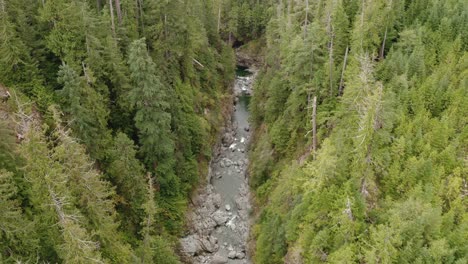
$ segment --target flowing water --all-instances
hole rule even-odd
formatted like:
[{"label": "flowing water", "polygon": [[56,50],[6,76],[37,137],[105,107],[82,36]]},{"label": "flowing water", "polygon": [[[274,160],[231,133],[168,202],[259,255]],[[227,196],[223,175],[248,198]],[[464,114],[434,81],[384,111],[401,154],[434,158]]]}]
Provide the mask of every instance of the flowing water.
[{"label": "flowing water", "polygon": [[248,146],[251,135],[249,124],[249,115],[248,108],[252,86],[255,74],[250,72],[245,68],[238,67],[234,90],[235,99],[232,115],[224,131],[221,144],[217,150],[210,165],[210,171],[208,177],[209,184],[200,192],[192,202],[193,208],[189,214],[190,234],[181,240],[181,251],[185,255],[187,263],[209,263],[213,264],[222,263],[236,264],[245,263],[251,263],[248,256],[247,246],[250,224],[250,194],[248,186],[247,170],[248,164]]}]

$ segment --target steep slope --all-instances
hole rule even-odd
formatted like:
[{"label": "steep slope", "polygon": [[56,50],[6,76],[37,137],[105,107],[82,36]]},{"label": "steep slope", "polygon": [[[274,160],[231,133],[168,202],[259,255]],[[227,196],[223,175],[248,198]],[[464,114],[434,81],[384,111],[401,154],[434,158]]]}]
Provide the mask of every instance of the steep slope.
[{"label": "steep slope", "polygon": [[468,47],[468,36],[465,29],[468,24],[468,10],[465,1],[310,1],[280,1],[266,30],[267,48],[266,59],[255,86],[251,107],[255,129],[254,144],[250,162],[251,184],[255,191],[260,213],[252,235],[256,241],[255,263],[466,263],[468,254],[468,203],[466,197],[468,189],[467,149]]},{"label": "steep slope", "polygon": [[185,213],[190,193],[204,178],[214,143],[224,118],[222,102],[229,98],[227,89],[234,79],[234,53],[221,39],[216,30],[215,9],[211,1],[151,1],[116,0],[108,1],[20,0],[16,1],[0,1],[0,83],[8,88],[13,97],[1,106],[8,105],[10,116],[17,117],[19,104],[23,104],[26,116],[38,114],[34,128],[20,133],[15,144],[14,125],[1,123],[0,167],[2,184],[2,207],[9,212],[2,220],[0,248],[0,262],[8,263],[33,261],[59,263],[178,263],[175,252],[177,238],[185,229]]}]

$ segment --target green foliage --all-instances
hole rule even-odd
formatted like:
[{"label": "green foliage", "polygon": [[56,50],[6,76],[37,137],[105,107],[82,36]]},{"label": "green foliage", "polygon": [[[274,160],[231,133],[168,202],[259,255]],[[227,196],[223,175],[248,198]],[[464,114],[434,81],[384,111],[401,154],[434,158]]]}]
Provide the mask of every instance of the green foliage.
[{"label": "green foliage", "polygon": [[[87,262],[124,263],[138,263],[143,242],[143,221],[149,217],[141,205],[151,200],[158,209],[150,216],[158,225],[152,225],[145,249],[152,256],[141,263],[178,263],[173,252],[175,237],[183,232],[188,196],[204,176],[218,130],[223,121],[223,103],[234,77],[234,52],[221,39],[216,29],[215,6],[209,1],[63,1],[0,1],[0,73],[1,85],[18,94],[18,109],[13,107],[0,110],[0,116],[14,117],[14,122],[0,123],[0,167],[12,172],[13,195],[8,197],[8,209],[15,212],[17,220],[31,236],[28,240],[21,232],[2,234],[0,262],[24,262],[83,263]],[[145,176],[149,171],[153,176],[155,188],[152,198],[147,196]],[[15,143],[13,131],[21,133],[25,138]],[[63,112],[62,123],[54,109]],[[15,226],[11,217],[6,224],[11,227]],[[42,132],[41,125],[48,126]]]},{"label": "green foliage", "polygon": [[0,121],[0,137],[2,139],[0,143],[0,169],[15,169],[15,155],[14,151],[16,147],[15,144],[15,138],[14,131],[9,127],[8,123],[4,121]]},{"label": "green foliage", "polygon": [[265,28],[270,17],[272,10],[271,6],[274,1],[268,0],[251,1],[247,0],[234,1],[230,0],[218,0],[218,2],[213,15],[219,16],[219,24],[220,34],[227,40],[233,41],[234,37],[241,41],[249,41],[261,37],[265,32]]},{"label": "green foliage", "polygon": [[156,74],[156,67],[148,53],[144,38],[131,43],[129,54],[129,65],[133,82],[135,86],[131,95],[132,102],[136,109],[135,121],[135,125],[138,130],[139,138],[139,142],[141,146],[140,150],[145,160],[146,167],[155,172],[162,189],[166,194],[176,195],[179,190],[179,182],[174,173],[173,169],[175,164],[174,155],[174,143],[171,133],[171,115],[168,111],[170,106],[168,102],[168,92],[161,82]]},{"label": "green foliage", "polygon": [[162,238],[156,231],[158,229],[157,217],[158,209],[154,199],[155,193],[152,177],[149,173],[148,176],[146,202],[142,206],[143,211],[144,209],[145,215],[144,220],[141,222],[142,228],[141,234],[143,238],[138,249],[139,259],[140,263],[159,263],[168,264],[179,263],[176,257],[173,257],[167,245]]},{"label": "green foliage", "polygon": [[[280,1],[277,15],[270,20],[266,34],[268,44],[264,66],[259,74],[251,107],[256,133],[251,158],[251,185],[255,190],[260,208],[260,216],[254,230],[256,241],[255,261],[259,263],[276,263],[300,261],[307,263],[466,263],[466,246],[460,243],[466,236],[467,208],[463,174],[466,170],[466,106],[462,102],[467,96],[466,71],[467,59],[466,36],[454,22],[467,17],[466,9],[458,8],[462,1],[435,1],[309,1],[310,9],[305,10],[305,1]],[[317,95],[317,150],[312,149],[312,116],[310,99]],[[345,62],[345,51],[348,46],[349,53]]]},{"label": "green foliage", "polygon": [[116,192],[118,196],[116,208],[120,213],[122,225],[122,229],[126,231],[131,235],[136,235],[142,214],[140,209],[140,205],[145,202],[145,194],[144,167],[137,158],[137,149],[132,140],[122,133],[118,133],[114,140],[114,145],[109,149],[108,156],[108,160],[109,164],[106,169],[107,174],[109,179],[116,188]]},{"label": "green foliage", "polygon": [[22,211],[20,202],[18,199],[18,189],[15,184],[13,178],[13,173],[1,169],[0,172],[0,194],[2,198],[0,202],[0,209],[2,213],[0,217],[0,229],[2,230],[0,233],[0,250],[1,248],[0,260],[6,263],[13,263],[16,261],[28,261],[34,259],[37,250],[39,246],[37,235],[34,229],[34,223],[29,220]]},{"label": "green foliage", "polygon": [[108,111],[104,105],[102,105],[103,97],[93,89],[89,85],[82,77],[78,76],[76,72],[68,65],[64,64],[60,68],[58,75],[58,82],[63,85],[63,89],[61,90],[59,95],[63,101],[62,105],[65,113],[69,114],[71,118],[71,126],[78,137],[88,146],[90,151],[94,157],[98,157],[100,154],[99,150],[106,147],[108,143],[108,136],[106,131]]}]

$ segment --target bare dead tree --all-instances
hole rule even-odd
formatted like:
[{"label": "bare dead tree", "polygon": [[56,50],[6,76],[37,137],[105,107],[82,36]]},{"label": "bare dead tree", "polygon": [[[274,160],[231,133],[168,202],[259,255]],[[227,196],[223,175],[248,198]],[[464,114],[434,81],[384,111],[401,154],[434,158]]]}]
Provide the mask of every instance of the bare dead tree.
[{"label": "bare dead tree", "polygon": [[112,0],[109,0],[109,5],[111,20],[111,26],[114,38],[115,36],[116,38],[115,24],[114,20],[114,16],[113,5]]},{"label": "bare dead tree", "polygon": [[306,11],[304,23],[304,39],[308,38],[307,37],[307,31],[308,23],[309,7],[309,0],[306,0],[306,6],[305,11]]},{"label": "bare dead tree", "polygon": [[330,41],[329,50],[329,74],[330,92],[330,96],[334,95],[333,94],[333,69],[334,61],[333,54],[334,36],[333,32],[332,32]]},{"label": "bare dead tree", "polygon": [[349,51],[349,46],[347,46],[346,49],[345,54],[341,76],[340,80],[339,89],[338,95],[341,96],[343,92],[344,82],[344,75],[346,68],[347,64],[347,60]]},{"label": "bare dead tree", "polygon": [[4,0],[0,0],[0,8],[3,14],[4,12],[5,14],[5,4]]},{"label": "bare dead tree", "polygon": [[306,133],[306,137],[309,133],[312,133],[312,149],[308,151],[312,151],[314,160],[316,158],[317,144],[317,127],[316,122],[317,102],[317,96],[314,96],[313,100],[311,100],[311,92],[309,92],[308,95],[308,109],[312,108],[311,118],[310,120],[312,128],[311,130]]},{"label": "bare dead tree", "polygon": [[350,220],[353,221],[354,217],[353,216],[351,205],[351,201],[350,201],[349,197],[347,197],[346,208],[343,212],[347,215]]},{"label": "bare dead tree", "polygon": [[138,11],[138,17],[137,19],[139,20],[141,27],[142,32],[144,32],[144,19],[143,4],[143,0],[135,0],[137,1],[138,9],[139,13]]},{"label": "bare dead tree", "polygon": [[[70,204],[66,201],[66,197],[60,197],[54,192],[52,186],[48,185],[49,194],[51,198],[52,202],[52,206],[53,206],[56,212],[59,222],[60,228],[64,228],[68,226],[72,223],[77,224],[79,220],[80,216],[78,215],[74,215],[68,214],[64,211],[63,206]],[[71,233],[70,237],[78,243],[82,248],[95,249],[99,248],[99,243],[94,241],[80,239],[78,235]],[[67,228],[66,232],[74,231],[74,230]],[[102,263],[102,261],[97,260],[97,263]],[[82,227],[77,227],[80,228]]]},{"label": "bare dead tree", "polygon": [[82,66],[84,75],[88,84],[91,84],[92,82],[92,81],[88,73],[87,68],[83,60],[82,62]]},{"label": "bare dead tree", "polygon": [[120,0],[115,0],[115,6],[118,20],[119,26],[122,22],[122,16],[121,5]]},{"label": "bare dead tree", "polygon": [[25,137],[25,136],[29,131],[34,124],[33,124],[35,120],[34,115],[34,113],[30,114],[26,114],[25,110],[26,106],[32,104],[30,103],[21,103],[18,98],[15,92],[13,91],[17,109],[15,116],[13,120],[15,124],[16,129],[16,137],[17,143],[19,143],[26,138]]},{"label": "bare dead tree", "polygon": [[222,8],[221,10],[222,6],[222,0],[221,1],[218,5],[219,5],[218,8],[218,17],[217,26],[217,30],[218,34],[220,32],[221,22],[221,14]]},{"label": "bare dead tree", "polygon": [[331,6],[329,12],[328,10],[327,25],[327,31],[330,39],[328,47],[329,51],[329,76],[330,96],[334,95],[333,94],[333,66],[334,62],[333,53],[334,39],[335,35],[333,31],[332,18],[332,11],[333,6]]},{"label": "bare dead tree", "polygon": [[381,48],[379,54],[379,59],[382,60],[384,59],[385,45],[386,40],[387,38],[388,26],[387,24],[385,31],[384,38],[382,42]]},{"label": "bare dead tree", "polygon": [[317,142],[317,132],[316,119],[317,101],[317,96],[314,96],[312,107],[312,128],[313,138],[313,142],[312,146],[314,159],[316,158]]},{"label": "bare dead tree", "polygon": [[393,1],[391,0],[389,2],[389,4],[387,8],[390,9],[386,11],[389,13],[387,13],[386,20],[385,24],[386,24],[384,36],[379,54],[379,59],[382,60],[384,59],[385,53],[385,47],[387,38],[388,30],[389,16],[390,10],[392,7]]},{"label": "bare dead tree", "polygon": [[[365,1],[367,0],[362,0],[361,5],[361,21],[360,21],[361,23],[360,28],[362,29],[364,25],[365,6]],[[360,40],[361,50],[363,47],[364,31],[362,30],[360,30],[361,34]]]},{"label": "bare dead tree", "polygon": [[194,58],[192,58],[193,62],[200,66],[202,68],[206,67],[205,66],[197,60]]}]

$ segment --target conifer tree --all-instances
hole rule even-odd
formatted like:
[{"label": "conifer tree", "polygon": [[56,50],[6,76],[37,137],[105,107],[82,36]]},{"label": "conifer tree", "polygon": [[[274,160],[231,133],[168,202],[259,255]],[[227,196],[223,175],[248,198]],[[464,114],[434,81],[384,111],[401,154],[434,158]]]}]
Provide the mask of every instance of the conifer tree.
[{"label": "conifer tree", "polygon": [[27,134],[27,140],[21,149],[21,153],[26,162],[25,171],[25,177],[32,184],[28,194],[31,202],[41,241],[41,250],[39,256],[50,261],[62,261],[66,263],[102,263],[101,255],[98,249],[98,242],[92,238],[90,233],[79,219],[84,217],[77,209],[76,204],[76,197],[73,195],[68,186],[69,176],[63,169],[61,164],[52,158],[53,152],[51,152],[45,139],[41,132],[34,129]]},{"label": "conifer tree", "polygon": [[3,138],[0,142],[0,169],[15,169],[16,165],[15,159],[15,155],[14,151],[16,147],[15,144],[15,138],[13,130],[9,126],[7,122],[0,120],[0,138]]},{"label": "conifer tree", "polygon": [[79,76],[69,65],[63,64],[60,68],[58,79],[59,83],[63,85],[63,89],[58,92],[63,102],[63,108],[65,113],[69,115],[69,119],[74,132],[88,147],[92,155],[97,158],[101,158],[103,154],[100,149],[106,148],[109,138],[107,127],[107,121],[108,111],[102,103],[103,97],[93,89],[89,85],[84,78]]},{"label": "conifer tree", "polygon": [[39,246],[36,232],[34,224],[26,218],[21,208],[20,200],[19,191],[14,182],[13,178],[14,174],[0,168],[0,198],[0,212],[1,210],[0,219],[0,261],[7,263],[12,263],[15,261],[32,261],[35,257]]},{"label": "conifer tree", "polygon": [[147,168],[157,173],[158,181],[161,185],[163,191],[177,195],[178,187],[178,181],[175,176],[173,171],[174,161],[174,143],[171,132],[171,121],[170,106],[167,101],[168,89],[161,82],[159,78],[156,74],[156,67],[148,53],[144,38],[131,43],[129,54],[129,65],[134,87],[132,90],[131,99],[136,111],[135,118],[135,125],[138,130],[140,150]]},{"label": "conifer tree", "polygon": [[67,185],[71,193],[76,199],[76,206],[86,218],[86,228],[88,228],[99,242],[103,256],[113,262],[124,263],[132,262],[133,254],[129,245],[125,243],[122,234],[118,231],[119,226],[116,213],[113,199],[114,191],[110,184],[102,179],[102,175],[93,168],[93,164],[89,159],[83,146],[77,143],[73,138],[69,136],[69,131],[62,128],[59,123],[56,134],[59,145],[54,148],[52,158],[61,164],[63,172],[68,174],[68,178]]},{"label": "conifer tree", "polygon": [[172,254],[166,243],[160,235],[161,233],[161,228],[157,221],[158,208],[154,199],[155,195],[153,180],[150,173],[147,174],[147,187],[146,202],[141,206],[144,210],[145,214],[144,220],[141,222],[142,228],[141,234],[142,236],[142,240],[138,250],[140,263],[151,263],[172,264],[179,263],[176,258]]},{"label": "conifer tree", "polygon": [[135,235],[137,233],[138,227],[141,221],[142,213],[140,209],[141,205],[146,201],[146,186],[144,176],[144,167],[136,157],[137,153],[137,149],[132,140],[122,133],[118,133],[114,139],[114,144],[109,150],[108,154],[109,164],[106,170],[110,180],[116,188],[116,192],[118,196],[117,201],[117,208],[122,215],[122,223],[124,227],[123,229]]}]

